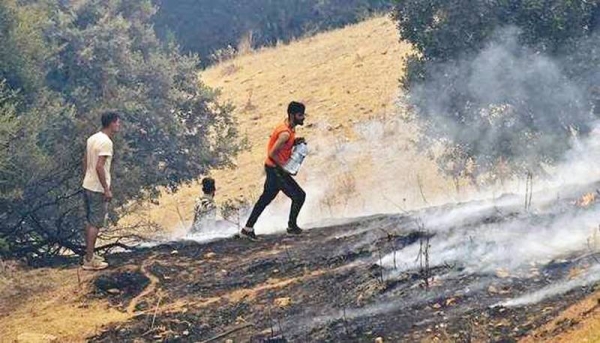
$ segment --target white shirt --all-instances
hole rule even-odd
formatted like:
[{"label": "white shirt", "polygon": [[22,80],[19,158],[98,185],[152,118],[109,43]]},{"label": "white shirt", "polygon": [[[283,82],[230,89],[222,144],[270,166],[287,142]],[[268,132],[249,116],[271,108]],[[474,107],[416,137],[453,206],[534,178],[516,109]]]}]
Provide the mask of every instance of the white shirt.
[{"label": "white shirt", "polygon": [[83,188],[95,192],[105,193],[105,191],[99,179],[96,168],[99,156],[106,156],[106,161],[104,165],[107,186],[110,188],[111,180],[110,170],[113,153],[113,143],[109,136],[100,131],[88,138],[86,150],[87,154],[87,167],[83,183]]}]

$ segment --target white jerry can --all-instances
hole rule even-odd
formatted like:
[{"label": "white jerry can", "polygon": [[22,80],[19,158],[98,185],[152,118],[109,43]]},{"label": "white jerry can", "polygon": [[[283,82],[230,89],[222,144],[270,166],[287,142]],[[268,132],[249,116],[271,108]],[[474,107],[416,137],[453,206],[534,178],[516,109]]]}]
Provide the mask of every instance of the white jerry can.
[{"label": "white jerry can", "polygon": [[293,175],[297,174],[304,159],[308,153],[308,148],[306,143],[301,143],[294,146],[291,156],[287,163],[283,167],[287,172]]}]

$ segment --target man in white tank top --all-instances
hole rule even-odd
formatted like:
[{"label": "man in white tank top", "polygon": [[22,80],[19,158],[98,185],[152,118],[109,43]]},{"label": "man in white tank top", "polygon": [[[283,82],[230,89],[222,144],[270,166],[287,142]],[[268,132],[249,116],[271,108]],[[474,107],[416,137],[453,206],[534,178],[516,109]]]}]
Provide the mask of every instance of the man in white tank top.
[{"label": "man in white tank top", "polygon": [[88,138],[83,163],[85,174],[83,182],[85,211],[86,215],[86,228],[85,232],[86,248],[86,253],[83,263],[82,268],[86,270],[99,270],[107,268],[108,265],[103,258],[94,253],[96,240],[100,229],[104,227],[108,210],[108,202],[112,199],[111,178],[110,172],[113,154],[113,145],[112,138],[116,132],[120,130],[120,123],[119,114],[112,111],[108,111],[103,114],[101,119],[102,125],[102,130]]}]

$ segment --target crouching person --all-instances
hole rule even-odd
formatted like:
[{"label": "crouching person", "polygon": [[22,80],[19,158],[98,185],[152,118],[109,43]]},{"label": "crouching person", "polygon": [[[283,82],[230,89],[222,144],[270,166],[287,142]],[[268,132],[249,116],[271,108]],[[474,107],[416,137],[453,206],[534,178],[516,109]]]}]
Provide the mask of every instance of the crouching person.
[{"label": "crouching person", "polygon": [[207,177],[202,180],[202,196],[196,199],[194,210],[194,218],[190,233],[196,233],[203,229],[214,225],[216,221],[216,212],[217,210],[214,198],[216,192],[215,179]]}]

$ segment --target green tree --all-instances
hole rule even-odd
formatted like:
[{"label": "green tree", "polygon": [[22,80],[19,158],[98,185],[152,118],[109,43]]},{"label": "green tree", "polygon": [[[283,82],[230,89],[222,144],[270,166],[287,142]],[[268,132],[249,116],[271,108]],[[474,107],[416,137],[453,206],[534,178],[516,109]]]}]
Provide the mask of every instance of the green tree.
[{"label": "green tree", "polygon": [[[455,177],[467,176],[474,180],[498,180],[526,172],[543,173],[544,166],[556,162],[568,148],[573,137],[587,134],[596,115],[592,111],[591,89],[600,81],[597,64],[600,54],[597,49],[600,1],[534,0],[472,1],[404,0],[396,2],[394,13],[401,37],[411,43],[417,52],[407,59],[406,74],[401,81],[409,102],[415,107],[415,118],[422,124],[422,147],[429,149],[442,145],[445,151],[436,158],[441,169]],[[507,171],[501,173],[501,166],[508,166]]]},{"label": "green tree", "polygon": [[[0,91],[2,122],[11,123],[0,131],[0,142],[6,148],[0,156],[0,174],[6,182],[2,184],[0,239],[7,242],[12,255],[38,256],[58,253],[67,248],[79,253],[83,224],[81,192],[83,150],[87,137],[99,128],[99,114],[106,109],[116,109],[123,114],[124,129],[115,140],[115,157],[113,166],[114,208],[122,208],[129,201],[156,197],[161,189],[175,190],[183,183],[192,181],[211,168],[228,166],[239,149],[236,127],[230,107],[217,102],[218,94],[204,85],[198,78],[198,58],[180,54],[176,46],[160,42],[153,33],[152,20],[155,10],[150,1],[124,0],[91,0],[66,2],[47,1],[29,1],[27,6],[20,6],[20,11],[42,13],[48,17],[39,27],[46,56],[41,67],[38,87],[26,87],[26,78],[15,78],[9,87],[5,81]],[[11,40],[31,42],[29,38],[12,29],[7,31]],[[15,52],[26,60],[37,53],[33,50],[21,50],[17,43]],[[11,25],[17,27],[22,24],[17,16]],[[21,67],[17,64],[14,75],[21,75]]]},{"label": "green tree", "polygon": [[204,66],[214,61],[209,58],[216,51],[231,46],[236,47],[244,35],[252,32],[254,46],[265,46],[272,45],[280,41],[286,42],[297,37],[338,27],[359,21],[373,12],[388,11],[391,7],[391,1],[386,0],[190,0],[155,0],[159,10],[155,19],[156,29],[160,37],[166,38],[173,35],[186,51],[197,53],[201,56]]},{"label": "green tree", "polygon": [[0,46],[3,46],[0,50],[0,79],[4,79],[11,86],[21,88],[23,94],[30,94],[39,88],[43,86],[43,64],[51,52],[45,44],[43,31],[48,23],[48,19],[44,7],[39,5],[19,6],[16,0],[1,0],[0,5]]}]

